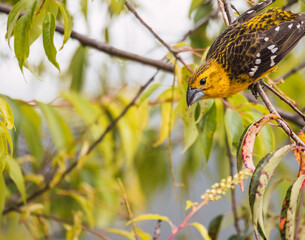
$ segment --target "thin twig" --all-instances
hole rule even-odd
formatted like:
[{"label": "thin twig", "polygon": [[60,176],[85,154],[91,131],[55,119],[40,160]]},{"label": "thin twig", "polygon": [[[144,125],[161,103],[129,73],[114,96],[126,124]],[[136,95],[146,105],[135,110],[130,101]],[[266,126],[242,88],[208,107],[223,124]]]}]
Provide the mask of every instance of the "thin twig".
[{"label": "thin twig", "polygon": [[[241,234],[241,230],[239,224],[239,219],[237,211],[237,206],[236,199],[235,188],[232,188],[231,191],[231,201],[233,214],[234,220],[234,226],[237,234],[237,238],[240,238]],[[230,175],[233,176],[234,176],[234,170],[232,169],[235,169],[234,164],[235,160],[231,152],[231,151],[227,137],[226,135],[226,142],[227,154],[229,159],[230,167]]]},{"label": "thin twig", "polygon": [[161,232],[161,226],[162,220],[158,219],[160,220],[157,220],[157,222],[154,233],[153,240],[158,240],[160,236]]},{"label": "thin twig", "polygon": [[[268,109],[270,113],[280,116],[276,109],[275,108],[272,104],[264,91],[259,83],[257,83],[256,85],[255,83],[254,89],[260,96]],[[281,119],[277,119],[277,121],[280,127],[285,131],[287,135],[293,139],[296,143],[297,145],[305,147],[305,145],[295,133],[288,127],[286,122],[283,122],[285,121]]]},{"label": "thin twig", "polygon": [[[72,38],[80,42],[83,46],[87,46],[108,54],[112,56],[118,57],[122,58],[141,63],[145,65],[156,67],[160,69],[164,70],[168,72],[173,72],[174,68],[171,64],[158,60],[152,59],[142,56],[126,51],[119,49],[102,42],[96,40],[85,35],[72,30],[71,34],[71,38]],[[8,14],[11,11],[12,7],[8,5],[1,3],[0,4],[0,12]],[[61,34],[64,34],[64,26],[60,24],[56,24],[56,29],[55,31]],[[25,13],[21,13],[22,16]]]},{"label": "thin twig", "polygon": [[277,83],[280,82],[282,80],[287,78],[298,71],[305,67],[305,61],[303,62],[299,65],[295,67],[285,74],[278,78],[273,82]]},{"label": "thin twig", "polygon": [[[59,218],[55,216],[50,215],[40,214],[34,212],[30,212],[30,215],[37,217],[46,219],[51,220],[58,223],[62,224],[66,224],[73,225],[74,223],[70,221]],[[107,237],[101,233],[101,232],[84,225],[81,225],[81,228],[86,231],[89,232],[98,237],[101,239],[105,240],[109,240],[111,239]],[[21,209],[17,208],[16,208],[12,210],[19,213],[23,213],[23,211]]]},{"label": "thin twig", "polygon": [[[134,219],[133,218],[133,213],[132,213],[130,205],[128,199],[127,193],[125,188],[121,180],[121,179],[118,178],[117,180],[120,187],[121,191],[123,195],[124,203],[130,220]],[[135,222],[131,221],[131,223],[136,240],[140,240],[140,238],[137,232],[137,230]]]},{"label": "thin twig", "polygon": [[217,16],[218,9],[215,9],[212,13],[205,17],[200,20],[194,27],[184,34],[181,40],[179,41],[181,42],[183,41],[190,35],[194,32],[196,31],[208,21],[216,16]]},{"label": "thin twig", "polygon": [[162,45],[168,49],[168,51],[172,53],[174,57],[178,60],[191,72],[193,72],[193,71],[184,61],[172,47],[168,44],[152,29],[139,15],[132,5],[128,0],[126,0],[125,4],[128,9],[138,20],[145,28],[149,30],[149,31]]},{"label": "thin twig", "polygon": [[229,24],[229,25],[233,22],[235,17],[234,16],[231,6],[231,4],[230,0],[222,0],[224,7],[224,9],[226,13]]},{"label": "thin twig", "polygon": [[304,120],[305,122],[305,115],[295,106],[283,96],[275,90],[269,85],[263,81],[261,81],[262,86],[263,85],[271,91],[283,101],[291,107],[295,112],[301,116]]}]

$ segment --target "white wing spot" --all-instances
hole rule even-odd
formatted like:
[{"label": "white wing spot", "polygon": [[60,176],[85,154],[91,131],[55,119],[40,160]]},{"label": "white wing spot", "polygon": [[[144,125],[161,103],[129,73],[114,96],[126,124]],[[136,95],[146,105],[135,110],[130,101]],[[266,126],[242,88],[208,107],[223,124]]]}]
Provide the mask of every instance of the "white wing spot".
[{"label": "white wing spot", "polygon": [[275,29],[275,31],[279,31],[280,27],[278,25]]},{"label": "white wing spot", "polygon": [[260,57],[261,56],[260,53],[257,53],[256,57]]},{"label": "white wing spot", "polygon": [[259,66],[255,66],[252,68],[250,69],[255,73],[257,71],[258,67]]},{"label": "white wing spot", "polygon": [[246,12],[249,14],[253,12],[254,12],[254,10],[250,10]]},{"label": "white wing spot", "polygon": [[255,62],[255,64],[260,64],[261,63],[261,59],[256,59]]},{"label": "white wing spot", "polygon": [[267,42],[269,39],[269,37],[265,37],[264,40]]},{"label": "white wing spot", "polygon": [[267,47],[270,51],[271,50],[276,46],[274,44]]},{"label": "white wing spot", "polygon": [[270,65],[270,67],[272,67],[276,64],[275,63],[273,60]]},{"label": "white wing spot", "polygon": [[254,72],[249,72],[249,75],[252,77],[254,74]]},{"label": "white wing spot", "polygon": [[275,53],[278,49],[279,48],[274,48],[270,51],[273,53]]},{"label": "white wing spot", "polygon": [[262,3],[264,2],[260,2],[260,3],[257,4],[259,5],[264,4]]},{"label": "white wing spot", "polygon": [[287,27],[291,29],[293,25],[293,23],[292,23]]},{"label": "white wing spot", "polygon": [[301,24],[304,24],[304,21],[301,21]]},{"label": "white wing spot", "polygon": [[298,23],[297,28],[300,28],[300,24],[299,25]]},{"label": "white wing spot", "polygon": [[277,57],[277,56],[278,55],[274,55],[270,57],[272,61],[273,60]]}]

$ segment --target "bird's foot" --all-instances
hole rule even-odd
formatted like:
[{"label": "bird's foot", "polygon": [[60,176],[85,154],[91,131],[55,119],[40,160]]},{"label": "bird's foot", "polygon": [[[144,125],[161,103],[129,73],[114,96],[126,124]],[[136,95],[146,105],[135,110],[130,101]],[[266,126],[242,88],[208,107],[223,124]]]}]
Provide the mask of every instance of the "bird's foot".
[{"label": "bird's foot", "polygon": [[253,96],[257,99],[259,96],[258,92],[255,90],[255,87],[256,85],[261,83],[262,79],[259,79],[259,80],[250,85],[248,88],[251,92]]}]

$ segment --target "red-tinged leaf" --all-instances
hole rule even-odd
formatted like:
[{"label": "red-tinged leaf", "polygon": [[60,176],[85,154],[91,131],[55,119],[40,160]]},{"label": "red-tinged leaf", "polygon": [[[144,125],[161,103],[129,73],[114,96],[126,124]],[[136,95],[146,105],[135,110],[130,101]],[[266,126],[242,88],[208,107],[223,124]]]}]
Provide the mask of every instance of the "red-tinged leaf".
[{"label": "red-tinged leaf", "polygon": [[267,186],[272,176],[275,169],[278,165],[283,157],[296,146],[292,143],[291,145],[287,145],[271,153],[268,153],[264,158],[260,160],[252,176],[249,188],[249,200],[252,216],[253,227],[256,235],[258,238],[258,231],[262,237],[265,238],[265,233],[263,221],[263,196],[265,192]]},{"label": "red-tinged leaf", "polygon": [[291,185],[286,194],[282,207],[280,223],[280,229],[281,239],[286,240],[292,240],[294,239],[295,231],[295,217],[297,206],[300,190],[303,184],[305,179],[305,175],[301,175],[303,176],[298,177],[296,181]]},{"label": "red-tinged leaf", "polygon": [[[257,135],[260,131],[264,125],[273,120],[281,118],[279,116],[272,114],[270,114],[263,117],[263,118],[256,122],[248,126],[244,132],[243,136],[242,134],[241,142],[239,143],[237,153],[238,151],[238,159],[240,159],[241,158],[245,166],[252,171],[256,170],[255,169],[253,162],[252,156],[253,152],[254,143]],[[238,168],[240,168],[240,164],[239,163]],[[240,170],[242,169],[237,169]]]}]

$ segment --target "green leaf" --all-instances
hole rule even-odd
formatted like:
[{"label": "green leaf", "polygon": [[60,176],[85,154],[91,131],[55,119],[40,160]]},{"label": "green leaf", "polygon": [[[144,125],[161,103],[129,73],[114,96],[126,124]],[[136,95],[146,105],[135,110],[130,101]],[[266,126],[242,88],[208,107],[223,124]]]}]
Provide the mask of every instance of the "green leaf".
[{"label": "green leaf", "polygon": [[0,176],[0,188],[1,192],[0,197],[0,223],[1,221],[1,217],[3,216],[2,213],[5,205],[6,191],[7,191],[5,182],[2,173]]},{"label": "green leaf", "polygon": [[2,98],[0,96],[0,106],[1,116],[4,120],[7,128],[10,129],[12,129],[14,126],[14,117],[11,109],[7,102]]},{"label": "green leaf", "polygon": [[206,228],[201,224],[196,222],[194,222],[190,224],[195,227],[199,232],[203,238],[205,240],[211,240],[211,239]]},{"label": "green leaf", "polygon": [[56,2],[58,6],[64,21],[64,36],[63,43],[60,49],[61,50],[66,42],[67,42],[70,37],[72,30],[72,19],[66,7],[62,2],[58,1],[56,1]]},{"label": "green leaf", "polygon": [[199,124],[199,136],[201,140],[202,146],[203,147],[206,160],[206,162],[208,161],[211,151],[213,143],[213,137],[217,127],[217,111],[215,102],[214,102],[211,108],[201,120]]},{"label": "green leaf", "polygon": [[20,105],[20,107],[22,114],[21,129],[26,139],[31,153],[36,157],[37,161],[41,161],[42,157],[44,153],[43,147],[40,138],[41,138],[40,134],[41,130],[41,119],[39,115],[33,108],[33,107],[25,105]]},{"label": "green leaf", "polygon": [[[285,197],[282,208],[281,215],[280,227],[281,239],[290,240],[296,239],[294,238],[295,232],[295,218],[298,200],[301,189],[305,179],[305,175],[300,175],[302,176],[298,177],[288,190]],[[304,203],[299,203],[302,204]]]},{"label": "green leaf", "polygon": [[208,229],[209,237],[210,235],[211,239],[217,239],[221,226],[221,225],[224,215],[219,215],[215,217],[210,223]]},{"label": "green leaf", "polygon": [[115,234],[123,237],[130,240],[134,240],[134,236],[133,232],[128,232],[123,230],[111,228],[109,228],[104,231]]},{"label": "green leaf", "polygon": [[23,67],[24,61],[28,58],[29,54],[29,24],[26,18],[26,16],[22,16],[18,21],[16,24],[14,32],[14,48],[15,54],[19,64],[21,71],[23,71]]},{"label": "green leaf", "polygon": [[86,216],[90,227],[93,227],[94,225],[93,205],[93,203],[91,202],[86,198],[77,194],[72,193],[70,196],[76,200],[79,204],[83,210]]},{"label": "green leaf", "polygon": [[232,154],[236,153],[236,149],[239,142],[240,137],[242,133],[243,125],[242,120],[239,114],[235,111],[229,108],[227,108],[225,114],[225,124],[227,135],[228,142],[231,149]]},{"label": "green leaf", "polygon": [[81,0],[80,4],[81,6],[82,13],[84,14],[85,18],[86,19],[87,19],[88,7],[88,0]]},{"label": "green leaf", "polygon": [[127,223],[127,225],[131,224],[131,223],[140,221],[149,220],[160,220],[168,222],[172,228],[174,226],[168,217],[156,214],[145,214],[134,218]]},{"label": "green leaf", "polygon": [[10,47],[10,38],[12,37],[14,28],[17,21],[22,11],[25,9],[27,0],[22,0],[18,2],[14,5],[14,6],[9,13],[7,23],[7,29],[6,38],[8,39],[8,43]]},{"label": "green leaf", "polygon": [[56,60],[56,56],[57,52],[53,41],[54,41],[55,23],[55,17],[53,14],[49,13],[47,13],[44,18],[43,25],[43,34],[42,32],[43,40],[43,44],[45,52],[50,62],[60,71],[60,68],[58,63]]},{"label": "green leaf", "polygon": [[5,167],[6,162],[6,158],[8,154],[7,142],[6,137],[5,131],[5,127],[1,126],[0,127],[0,175],[2,175],[2,173]]},{"label": "green leaf", "polygon": [[154,83],[152,84],[151,84],[147,90],[138,98],[137,104],[139,104],[139,105],[145,100],[153,94],[161,85],[162,87],[162,84],[160,83]]},{"label": "green leaf", "polygon": [[9,156],[7,156],[6,161],[6,162],[8,166],[9,175],[12,180],[15,184],[21,195],[24,203],[26,203],[26,196],[25,185],[23,175],[20,167],[16,160]]},{"label": "green leaf", "polygon": [[292,143],[291,145],[287,145],[273,152],[268,154],[262,159],[261,159],[254,172],[250,182],[249,191],[249,200],[252,216],[253,227],[255,232],[256,236],[258,236],[258,231],[265,239],[265,233],[263,219],[263,212],[262,214],[263,206],[263,196],[265,192],[267,186],[272,176],[275,169],[278,165],[283,157],[296,146]]},{"label": "green leaf", "polygon": [[72,144],[73,140],[73,136],[70,130],[68,125],[52,107],[48,105],[43,103],[39,103],[39,105],[46,119],[48,126],[50,132],[55,146],[56,146],[58,152],[66,151],[67,152],[71,152],[71,150],[73,150]]},{"label": "green leaf", "polygon": [[85,71],[86,67],[86,48],[82,46],[79,46],[75,52],[72,58],[71,63],[69,67],[69,71],[72,77],[72,81],[71,84],[70,89],[76,91],[76,92],[80,92],[82,88],[84,80]]},{"label": "green leaf", "polygon": [[31,26],[34,15],[34,13],[36,9],[38,1],[39,0],[27,0],[26,3],[27,3],[26,7],[26,11],[25,16],[29,24],[29,26]]}]

